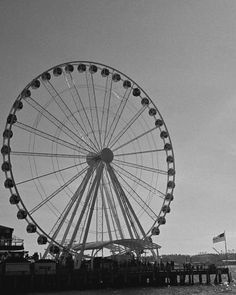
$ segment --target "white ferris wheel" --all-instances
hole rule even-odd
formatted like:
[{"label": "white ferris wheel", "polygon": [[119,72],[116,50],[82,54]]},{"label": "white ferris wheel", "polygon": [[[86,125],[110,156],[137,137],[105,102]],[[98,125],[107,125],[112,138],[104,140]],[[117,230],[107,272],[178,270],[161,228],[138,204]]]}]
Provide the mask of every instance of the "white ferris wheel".
[{"label": "white ferris wheel", "polygon": [[158,109],[144,90],[128,76],[113,68],[99,63],[87,61],[75,61],[55,66],[39,75],[29,83],[15,100],[8,116],[3,136],[3,145],[1,151],[3,158],[2,168],[6,178],[4,184],[10,191],[10,204],[17,206],[17,218],[26,220],[27,224],[26,231],[34,237],[39,245],[43,245],[45,254],[59,255],[65,251],[74,254],[80,253],[81,260],[88,250],[101,249],[106,246],[114,253],[130,248],[138,250],[142,247],[152,251],[155,247],[151,237],[160,233],[160,226],[166,223],[166,216],[170,211],[170,204],[173,199],[173,192],[175,185],[175,168],[173,148],[167,127]]}]

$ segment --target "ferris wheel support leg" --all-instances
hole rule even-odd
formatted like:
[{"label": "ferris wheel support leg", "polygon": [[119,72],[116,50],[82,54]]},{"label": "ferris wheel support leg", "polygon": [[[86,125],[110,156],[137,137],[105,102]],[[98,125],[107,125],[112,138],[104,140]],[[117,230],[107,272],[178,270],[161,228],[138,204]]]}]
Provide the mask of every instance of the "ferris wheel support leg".
[{"label": "ferris wheel support leg", "polygon": [[[69,250],[70,249],[74,241],[75,237],[77,233],[83,217],[85,212],[88,207],[88,204],[91,196],[91,192],[92,192],[96,183],[97,176],[96,174],[95,180],[94,180],[89,192],[88,193],[86,198],[82,209],[79,218],[75,227],[69,243],[68,246]],[[97,173],[98,175],[98,172]]]},{"label": "ferris wheel support leg", "polygon": [[[72,197],[70,201],[64,211],[61,215],[56,223],[60,221],[60,222],[52,237],[52,239],[44,253],[43,258],[47,258],[46,257],[49,252],[50,247],[54,242],[57,237],[57,236],[61,229],[68,215],[76,200],[78,196],[78,193],[81,188],[82,184],[84,184],[84,181],[83,181],[78,189]],[[90,178],[91,174],[90,168],[87,172],[86,176],[83,178],[85,179],[89,176]],[[63,245],[64,243],[64,239],[61,243]]]},{"label": "ferris wheel support leg", "polygon": [[[113,225],[114,229],[116,224],[120,236],[123,240],[124,236],[118,215],[115,204],[113,199],[112,194],[111,187],[110,190],[110,194],[107,186],[104,186],[106,198],[107,198],[108,205],[110,209],[111,215]],[[117,240],[118,238],[116,231],[115,230],[116,238]]]},{"label": "ferris wheel support leg", "polygon": [[87,239],[88,233],[90,226],[94,208],[97,197],[99,187],[101,179],[104,166],[105,165],[101,163],[98,168],[97,171],[96,177],[90,190],[88,194],[90,198],[91,195],[92,197],[92,201],[87,222],[83,239],[82,246],[79,257],[78,266],[78,268],[80,268],[85,247]]},{"label": "ferris wheel support leg", "polygon": [[104,207],[104,213],[107,226],[109,238],[110,241],[112,241],[111,227],[110,224],[107,211],[107,206],[105,198],[103,189],[105,185],[103,177],[102,178],[102,186],[100,187],[101,195],[103,201]]},{"label": "ferris wheel support leg", "polygon": [[[144,201],[139,195],[121,175],[121,173],[118,173],[124,182],[136,196],[138,198],[133,198],[134,201],[150,216],[154,221],[157,220],[158,216],[150,207],[151,206],[147,205]],[[140,184],[140,183],[142,184],[141,186],[149,191],[155,191],[159,193],[159,191],[154,188],[150,187],[148,187],[148,184],[142,180],[138,179],[137,177],[132,174],[128,172],[129,173],[123,175],[127,176],[127,174],[129,178],[134,180],[135,183]],[[122,169],[124,172],[127,172],[126,170]],[[120,167],[119,167],[120,169],[122,168]],[[141,182],[138,182],[139,181]]]},{"label": "ferris wheel support leg", "polygon": [[111,166],[109,165],[107,165],[107,169],[111,179],[112,184],[118,200],[126,225],[127,228],[129,232],[130,238],[133,239],[134,237],[133,233],[131,229],[131,228],[134,229],[134,228],[132,225],[132,220],[128,219],[129,215],[129,212],[127,211],[126,204],[124,204],[123,199],[121,193],[121,192],[119,189],[118,181],[114,174],[114,172]]},{"label": "ferris wheel support leg", "polygon": [[[128,208],[130,213],[131,213],[131,218],[134,219],[136,224],[140,231],[143,238],[145,237],[145,232],[139,221],[139,220],[132,207],[125,193],[116,176],[112,167],[110,165],[110,172],[112,176],[112,177],[115,181],[116,185],[118,186],[119,190],[121,193]],[[136,233],[136,238],[139,238],[139,236],[133,222],[130,224],[132,225],[134,230],[137,234]]]},{"label": "ferris wheel support leg", "polygon": [[[141,233],[143,239],[144,238],[145,240],[146,235],[144,230],[142,226],[139,221],[139,220],[132,207],[125,193],[116,176],[112,167],[110,165],[110,172],[112,176],[112,179],[114,179],[116,184],[118,185],[120,191],[123,196],[128,207]],[[152,254],[155,261],[157,260],[157,256],[154,250],[152,248],[151,250]],[[134,227],[133,221],[131,224]],[[135,237],[138,238],[138,236]]]},{"label": "ferris wheel support leg", "polygon": [[62,240],[62,245],[64,244],[68,234],[69,230],[70,229],[75,216],[79,205],[81,201],[83,195],[89,181],[89,180],[93,173],[95,168],[96,167],[92,166],[88,169],[87,173],[81,183],[81,184],[74,194],[72,198],[78,199],[77,200],[77,201],[70,219],[64,234]]}]

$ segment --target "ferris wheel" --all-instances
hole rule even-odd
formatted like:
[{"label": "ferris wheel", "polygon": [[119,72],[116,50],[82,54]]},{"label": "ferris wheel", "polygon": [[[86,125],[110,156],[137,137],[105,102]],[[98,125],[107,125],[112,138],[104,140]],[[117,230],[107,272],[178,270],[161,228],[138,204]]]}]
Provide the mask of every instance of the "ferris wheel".
[{"label": "ferris wheel", "polygon": [[6,177],[4,185],[10,192],[10,204],[17,206],[17,219],[27,221],[26,231],[34,237],[38,244],[46,248],[45,255],[49,253],[58,255],[65,250],[74,253],[79,250],[82,254],[88,249],[87,245],[95,242],[99,243],[123,240],[147,240],[160,233],[160,226],[166,223],[166,216],[170,211],[170,204],[173,200],[173,192],[175,185],[175,171],[174,154],[170,136],[165,123],[157,107],[144,90],[128,76],[113,68],[99,63],[87,61],[74,61],[55,66],[39,75],[29,83],[15,100],[8,116],[3,136],[3,145],[1,151],[3,158],[2,168]]}]

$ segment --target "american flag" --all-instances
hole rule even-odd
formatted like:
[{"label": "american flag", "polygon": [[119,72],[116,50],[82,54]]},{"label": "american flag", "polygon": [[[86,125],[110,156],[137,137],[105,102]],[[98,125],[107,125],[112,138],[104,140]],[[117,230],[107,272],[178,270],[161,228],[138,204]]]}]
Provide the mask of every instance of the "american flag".
[{"label": "american flag", "polygon": [[222,233],[219,235],[215,237],[213,237],[213,243],[217,243],[223,241],[225,241],[225,233],[226,232]]}]

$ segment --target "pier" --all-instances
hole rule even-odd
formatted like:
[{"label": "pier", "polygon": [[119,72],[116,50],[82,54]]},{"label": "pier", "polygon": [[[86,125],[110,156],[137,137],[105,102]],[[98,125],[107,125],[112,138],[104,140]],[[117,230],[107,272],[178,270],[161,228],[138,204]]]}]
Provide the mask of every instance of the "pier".
[{"label": "pier", "polygon": [[29,291],[33,292],[46,290],[75,290],[109,288],[135,287],[140,286],[146,287],[150,286],[152,287],[185,285],[204,284],[208,284],[212,283],[217,284],[226,281],[230,282],[230,273],[228,268],[211,266],[207,267],[186,269],[182,268],[171,269],[161,269],[155,265],[151,264],[145,265],[127,265],[121,266],[104,264],[91,269],[82,268],[77,270],[57,264],[56,268],[52,268],[50,264],[46,266],[37,271],[34,265],[30,265],[30,273],[26,268],[22,268],[22,271],[14,272],[7,272],[7,269],[2,265],[0,280],[0,287],[2,290],[17,291],[15,290],[24,292]]}]

